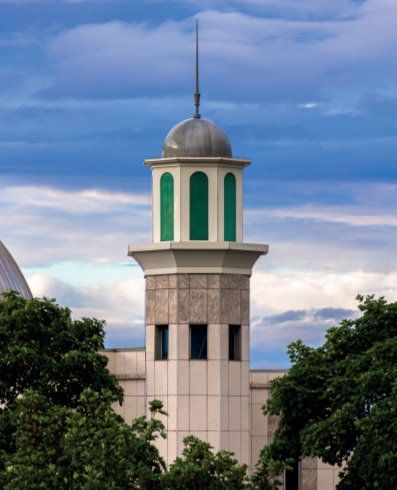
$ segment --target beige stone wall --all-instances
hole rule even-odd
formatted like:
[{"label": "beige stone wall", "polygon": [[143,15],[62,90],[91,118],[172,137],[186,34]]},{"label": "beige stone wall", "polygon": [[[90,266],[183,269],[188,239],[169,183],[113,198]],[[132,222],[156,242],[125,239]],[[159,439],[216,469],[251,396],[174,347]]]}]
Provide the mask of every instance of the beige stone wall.
[{"label": "beige stone wall", "polygon": [[[147,276],[146,281],[146,347],[147,399],[156,398],[162,400],[169,414],[164,420],[168,433],[168,439],[158,443],[163,455],[170,462],[183,451],[182,439],[189,434],[194,434],[210,443],[217,451],[221,448],[233,451],[241,461],[249,464],[250,443],[249,380],[249,277],[241,275],[211,274],[178,274],[174,275]],[[207,324],[208,339],[206,360],[190,360],[190,324]],[[169,324],[169,360],[155,360],[155,325]],[[228,361],[228,334],[229,324],[241,324],[241,361]]]},{"label": "beige stone wall", "polygon": [[[252,370],[250,374],[251,406],[251,467],[254,468],[259,456],[260,451],[265,444],[271,443],[277,426],[277,417],[269,415],[264,416],[262,407],[268,398],[270,393],[270,384],[271,380],[284,375],[289,371],[286,370]],[[341,469],[322,463],[318,458],[306,458],[301,461],[300,466],[299,478],[300,490],[334,490],[338,480],[338,474]]]},{"label": "beige stone wall", "polygon": [[108,367],[111,373],[115,375],[119,384],[124,389],[124,400],[123,405],[115,404],[115,411],[118,413],[129,423],[134,419],[145,414],[146,410],[146,381],[145,352],[145,348],[134,348],[132,349],[108,349],[102,352],[108,359]]},{"label": "beige stone wall", "polygon": [[[226,325],[212,325],[209,330],[211,353],[209,349],[207,361],[191,361],[188,357],[188,328],[179,340],[174,336],[174,342],[170,350],[172,357],[168,362],[151,360],[155,370],[148,379],[145,366],[146,358],[144,348],[125,349],[108,349],[102,352],[108,359],[108,368],[114,374],[125,393],[123,406],[116,405],[115,410],[129,423],[135,418],[145,414],[147,401],[156,396],[147,396],[146,384],[164,401],[171,416],[164,420],[168,430],[168,441],[160,441],[160,449],[170,462],[180,453],[183,436],[192,433],[209,442],[216,448],[231,449],[243,463],[251,461],[250,468],[254,468],[261,448],[272,440],[277,424],[277,418],[272,416],[264,416],[261,408],[269,396],[269,384],[271,380],[286,373],[287,371],[255,371],[246,372],[244,362],[228,362],[226,345],[216,342],[222,335],[222,330],[227,334]],[[339,468],[329,466],[316,459],[306,458],[301,462],[300,473],[300,490],[334,490],[338,480]],[[249,400],[244,396],[249,382],[250,393]],[[182,358],[178,362],[175,356],[178,350]],[[246,351],[243,358],[248,358]],[[219,346],[223,352],[219,352]]]}]

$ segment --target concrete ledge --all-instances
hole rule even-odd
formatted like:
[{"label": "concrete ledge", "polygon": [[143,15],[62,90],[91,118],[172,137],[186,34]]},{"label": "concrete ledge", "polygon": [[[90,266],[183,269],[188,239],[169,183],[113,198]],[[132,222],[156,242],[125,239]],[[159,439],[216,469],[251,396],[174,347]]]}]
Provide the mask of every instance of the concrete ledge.
[{"label": "concrete ledge", "polygon": [[267,254],[269,245],[261,244],[250,244],[234,242],[220,242],[190,241],[188,242],[163,242],[144,245],[130,245],[128,249],[128,255],[134,258],[141,267],[145,276],[165,274],[187,273],[208,274],[214,273],[223,274],[241,274],[251,276],[253,266],[261,255]]}]

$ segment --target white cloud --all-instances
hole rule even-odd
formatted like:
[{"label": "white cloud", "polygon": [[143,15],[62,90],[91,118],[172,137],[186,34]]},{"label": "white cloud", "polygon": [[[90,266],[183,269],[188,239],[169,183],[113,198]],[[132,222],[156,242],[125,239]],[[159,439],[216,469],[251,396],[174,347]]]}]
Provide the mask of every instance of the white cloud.
[{"label": "white cloud", "polygon": [[131,194],[98,190],[68,191],[53,187],[29,186],[4,186],[0,195],[0,202],[4,215],[13,217],[4,223],[2,230],[2,239],[17,257],[21,266],[29,266],[67,260],[84,260],[92,262],[119,262],[126,259],[128,242],[150,242],[151,224],[150,197],[143,194]]},{"label": "white cloud", "polygon": [[[246,241],[270,242],[270,253],[259,261],[255,268],[251,283],[251,306],[253,345],[263,345],[264,352],[284,351],[287,344],[300,336],[307,342],[318,342],[332,319],[316,316],[316,312],[325,308],[356,310],[356,293],[383,295],[391,301],[396,297],[397,271],[395,266],[394,245],[397,239],[397,224],[394,217],[396,187],[392,185],[349,184],[354,200],[348,205],[287,206],[247,210],[246,215]],[[4,186],[0,196],[0,204],[6,215],[13,218],[4,222],[1,238],[25,272],[34,294],[55,297],[63,304],[70,306],[77,316],[85,315],[103,318],[108,322],[109,338],[121,340],[123,331],[129,339],[143,339],[144,282],[141,271],[126,257],[127,243],[150,243],[150,201],[147,195],[106,191],[100,189],[72,191],[52,187],[18,186]],[[268,324],[265,320],[289,311],[305,311],[299,319]]]},{"label": "white cloud", "polygon": [[[103,272],[100,265],[90,265],[91,273],[96,267],[98,276],[103,275],[102,280],[88,287],[77,287],[63,281],[54,276],[48,275],[54,270],[49,267],[47,273],[26,274],[26,278],[34,296],[55,298],[59,304],[67,306],[71,309],[74,318],[93,317],[106,320],[106,346],[144,346],[144,279],[141,271],[132,267],[128,268],[130,277],[117,281],[106,281],[105,277],[109,270],[109,266]],[[79,263],[68,263],[68,273],[77,275],[86,273]],[[117,269],[117,263],[113,269]]]},{"label": "white cloud", "polygon": [[[220,5],[218,10],[205,10],[205,4],[200,3],[200,50],[202,82],[213,97],[229,98],[238,93],[240,98],[260,100],[276,97],[306,99],[313,96],[317,99],[331,96],[335,87],[355,89],[361,92],[365,86],[371,86],[375,76],[378,88],[387,87],[389,81],[395,78],[395,69],[389,62],[397,37],[394,27],[397,15],[397,8],[382,2],[378,9],[374,1],[358,4],[354,2],[281,2],[281,10],[286,13],[295,5],[296,19],[291,15],[286,19],[272,15],[268,18],[243,12],[244,6],[242,1],[241,11],[230,12]],[[61,33],[50,42],[49,51],[58,69],[53,93],[75,96],[110,96],[139,94],[148,89],[165,93],[185,90],[193,85],[194,18],[178,21],[166,21],[161,24],[112,22],[79,26]],[[301,20],[296,11],[302,8],[308,15]],[[276,9],[276,2],[266,2],[267,7]],[[317,19],[317,12],[323,12],[324,16]]]}]

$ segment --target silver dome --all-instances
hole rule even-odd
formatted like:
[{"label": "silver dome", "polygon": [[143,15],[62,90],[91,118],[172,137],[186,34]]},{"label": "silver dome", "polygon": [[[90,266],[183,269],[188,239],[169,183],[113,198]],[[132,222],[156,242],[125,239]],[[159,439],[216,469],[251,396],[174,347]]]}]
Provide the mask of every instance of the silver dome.
[{"label": "silver dome", "polygon": [[0,240],[0,300],[3,293],[11,289],[18,291],[24,299],[31,299],[32,295],[28,285],[20,269],[10,253],[2,242]]},{"label": "silver dome", "polygon": [[173,127],[165,138],[162,154],[163,158],[174,157],[232,157],[232,150],[230,142],[223,130],[211,121],[197,117],[185,120]]}]

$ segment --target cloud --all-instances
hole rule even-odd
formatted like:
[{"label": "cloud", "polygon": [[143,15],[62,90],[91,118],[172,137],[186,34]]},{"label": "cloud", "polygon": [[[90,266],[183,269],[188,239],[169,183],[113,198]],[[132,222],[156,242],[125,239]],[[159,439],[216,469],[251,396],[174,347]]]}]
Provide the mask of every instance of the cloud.
[{"label": "cloud", "polygon": [[27,186],[4,186],[0,195],[0,203],[4,216],[13,216],[3,224],[2,239],[21,259],[21,266],[35,265],[63,260],[82,260],[102,263],[125,260],[128,242],[150,242],[151,218],[149,195],[132,194],[91,189],[79,191],[66,191],[55,187]]},{"label": "cloud", "polygon": [[[106,274],[110,267],[105,268],[99,264],[90,264],[91,274],[96,268],[97,279],[102,273],[102,280],[85,287],[74,286],[48,273],[54,273],[54,269],[41,273],[31,274],[27,273],[26,277],[34,296],[55,298],[59,304],[70,307],[74,318],[93,317],[107,321],[105,327],[106,335],[106,347],[127,347],[144,345],[144,281],[141,271],[134,267],[129,267],[129,277],[123,279],[110,281]],[[67,266],[69,275],[73,274],[77,276],[86,273],[79,263],[69,263]],[[117,269],[115,263],[112,268]]]},{"label": "cloud", "polygon": [[[397,36],[393,27],[397,8],[384,8],[384,1],[377,10],[371,1],[363,4],[344,2],[338,4],[339,14],[325,20],[310,19],[306,20],[262,17],[242,12],[204,10],[199,14],[202,27],[200,33],[201,72],[206,86],[211,88],[212,97],[231,98],[237,94],[247,100],[275,98],[323,98],[333,93],[335,87],[350,89],[363,86],[363,69],[367,71],[365,81],[370,84],[373,76],[369,66],[377,66],[376,78],[386,81],[395,77],[394,68],[387,63]],[[193,18],[180,21],[167,21],[157,25],[129,23],[115,21],[104,24],[82,25],[61,33],[49,44],[49,53],[58,69],[52,94],[75,96],[96,97],[123,96],[142,93],[144,88],[165,94],[179,92],[193,86],[194,28]],[[308,12],[316,4],[303,2]],[[284,11],[288,11],[291,2],[287,2]],[[326,5],[322,1],[321,10]]]},{"label": "cloud", "polygon": [[252,368],[284,369],[288,368],[290,364],[287,354],[287,345],[299,339],[308,345],[316,347],[324,343],[326,330],[332,326],[338,325],[343,318],[353,318],[358,316],[358,311],[347,309],[326,307],[328,308],[300,310],[289,310],[282,313],[265,317],[254,317],[251,322]]}]

